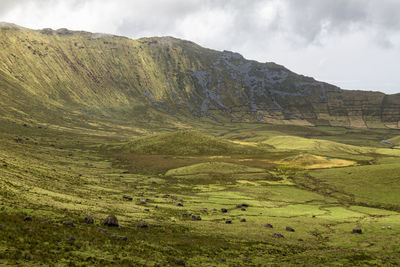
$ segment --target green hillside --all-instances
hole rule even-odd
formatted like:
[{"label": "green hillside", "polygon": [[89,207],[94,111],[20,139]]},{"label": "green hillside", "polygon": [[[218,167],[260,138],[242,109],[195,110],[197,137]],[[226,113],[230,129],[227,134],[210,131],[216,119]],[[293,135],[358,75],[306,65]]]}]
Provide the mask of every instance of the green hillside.
[{"label": "green hillside", "polygon": [[235,144],[235,143],[220,139],[195,131],[185,130],[175,132],[151,135],[139,138],[130,142],[122,147],[122,151],[127,151],[138,154],[175,155],[179,156],[198,155],[224,155],[247,154],[252,154],[266,152],[263,150],[255,147]]},{"label": "green hillside", "polygon": [[123,37],[62,29],[31,30],[11,24],[2,24],[0,28],[0,72],[2,111],[3,118],[9,116],[23,120],[51,120],[59,125],[65,123],[93,119],[115,121],[142,121],[158,119],[160,123],[168,121],[177,121],[177,117],[184,117],[190,120],[206,118],[219,122],[253,122],[283,124],[347,126],[361,128],[398,128],[400,95],[385,95],[381,93],[342,90],[332,85],[316,81],[312,78],[298,75],[275,63],[260,63],[244,59],[241,55],[227,51],[221,52],[203,48],[191,42],[168,37],[133,40]]}]

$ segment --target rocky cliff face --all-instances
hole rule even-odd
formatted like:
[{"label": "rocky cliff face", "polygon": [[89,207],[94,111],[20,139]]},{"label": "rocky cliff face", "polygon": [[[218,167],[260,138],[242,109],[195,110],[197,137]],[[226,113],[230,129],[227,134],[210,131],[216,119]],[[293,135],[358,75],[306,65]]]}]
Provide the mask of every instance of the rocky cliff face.
[{"label": "rocky cliff face", "polygon": [[386,95],[382,93],[343,90],[335,86],[296,74],[281,66],[274,63],[261,63],[247,60],[239,54],[227,51],[220,52],[203,48],[191,42],[176,39],[169,37],[132,40],[122,37],[84,32],[73,32],[66,29],[55,30],[47,29],[35,31],[8,24],[1,24],[0,29],[0,102],[5,103],[1,109],[4,115],[12,111],[20,116],[44,113],[58,108],[67,114],[99,112],[111,116],[113,111],[124,109],[126,118],[134,118],[138,110],[152,108],[167,114],[192,118],[208,117],[218,121],[249,122],[261,122],[312,125],[329,125],[355,127],[399,127],[400,115],[400,95]]}]

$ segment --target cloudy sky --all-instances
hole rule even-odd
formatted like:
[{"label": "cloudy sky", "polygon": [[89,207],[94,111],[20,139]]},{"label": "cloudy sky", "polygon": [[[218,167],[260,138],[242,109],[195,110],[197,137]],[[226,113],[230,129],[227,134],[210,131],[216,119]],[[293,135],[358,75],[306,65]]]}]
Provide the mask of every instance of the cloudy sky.
[{"label": "cloudy sky", "polygon": [[0,21],[11,22],[30,28],[64,28],[116,34],[136,38],[148,36],[172,36],[190,40],[209,48],[236,51],[248,58],[263,62],[272,61],[281,64],[298,73],[314,77],[320,80],[332,83],[346,89],[375,90],[390,93],[400,93],[400,0],[0,0]]}]

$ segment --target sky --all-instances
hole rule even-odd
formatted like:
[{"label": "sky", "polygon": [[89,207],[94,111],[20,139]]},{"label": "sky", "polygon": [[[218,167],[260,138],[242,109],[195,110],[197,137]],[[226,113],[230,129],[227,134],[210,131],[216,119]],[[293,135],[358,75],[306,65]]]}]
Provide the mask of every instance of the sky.
[{"label": "sky", "polygon": [[0,21],[14,23],[31,29],[54,28],[64,28],[121,35],[133,38],[156,36],[171,36],[192,41],[208,48],[239,52],[246,58],[263,62],[275,62],[284,66],[297,73],[313,77],[316,79],[334,84],[344,89],[381,91],[387,93],[400,93],[400,0],[0,0]]}]

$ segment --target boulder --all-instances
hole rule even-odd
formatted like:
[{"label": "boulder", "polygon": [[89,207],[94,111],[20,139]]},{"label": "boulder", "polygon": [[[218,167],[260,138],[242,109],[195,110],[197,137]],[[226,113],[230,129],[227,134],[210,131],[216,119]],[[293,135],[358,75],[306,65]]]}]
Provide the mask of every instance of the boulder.
[{"label": "boulder", "polygon": [[273,228],[272,224],[271,224],[268,223],[264,225],[264,227],[271,228]]},{"label": "boulder", "polygon": [[148,228],[148,224],[145,222],[139,222],[138,225],[139,228]]},{"label": "boulder", "polygon": [[117,217],[114,215],[110,215],[104,219],[104,225],[107,226],[114,227],[118,227],[119,225]]},{"label": "boulder", "polygon": [[125,195],[124,194],[123,199],[128,201],[132,201],[134,199],[130,196]]},{"label": "boulder", "polygon": [[94,219],[90,216],[85,216],[84,220],[85,222],[85,223],[89,224],[93,224],[94,223]]},{"label": "boulder", "polygon": [[201,219],[202,218],[198,215],[192,215],[192,219],[195,220],[200,221]]},{"label": "boulder", "polygon": [[68,226],[75,227],[75,223],[74,225],[73,221],[72,221],[68,220],[70,221],[66,221],[65,220],[64,225]]},{"label": "boulder", "polygon": [[286,226],[286,231],[292,232],[296,232],[295,231],[292,227]]},{"label": "boulder", "polygon": [[109,236],[113,239],[119,239],[125,241],[127,241],[128,237],[127,239],[127,236],[113,235]]},{"label": "boulder", "polygon": [[352,231],[353,234],[362,234],[362,229],[360,228],[354,228]]},{"label": "boulder", "polygon": [[284,236],[282,234],[278,233],[273,233],[272,236],[275,237],[280,238],[284,238]]}]

